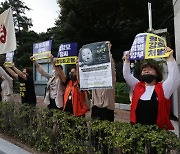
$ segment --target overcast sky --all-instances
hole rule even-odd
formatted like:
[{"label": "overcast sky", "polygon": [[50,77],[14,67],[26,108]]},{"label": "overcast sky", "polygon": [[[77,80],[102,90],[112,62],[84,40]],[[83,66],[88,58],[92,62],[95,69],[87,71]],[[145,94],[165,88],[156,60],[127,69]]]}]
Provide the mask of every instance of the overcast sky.
[{"label": "overcast sky", "polygon": [[[56,0],[21,0],[26,3],[24,4],[33,10],[31,10],[25,13],[27,17],[32,19],[33,27],[31,29],[38,33],[42,32],[46,32],[47,30],[47,28],[53,27],[55,22],[55,20],[58,16],[59,8],[57,4]],[[4,2],[6,0],[0,0],[0,2]]]}]

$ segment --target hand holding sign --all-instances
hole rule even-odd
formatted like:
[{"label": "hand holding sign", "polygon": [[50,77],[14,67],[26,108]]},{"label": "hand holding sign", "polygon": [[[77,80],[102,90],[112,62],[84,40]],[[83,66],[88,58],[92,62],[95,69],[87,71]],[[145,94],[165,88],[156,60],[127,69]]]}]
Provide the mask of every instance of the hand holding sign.
[{"label": "hand holding sign", "polygon": [[130,61],[129,62],[130,51],[124,51],[122,59],[126,62],[129,63]]},{"label": "hand holding sign", "polygon": [[167,54],[170,55],[166,58],[167,60],[168,61],[173,61],[174,59],[173,54],[173,50],[171,48],[167,47],[165,49]]}]

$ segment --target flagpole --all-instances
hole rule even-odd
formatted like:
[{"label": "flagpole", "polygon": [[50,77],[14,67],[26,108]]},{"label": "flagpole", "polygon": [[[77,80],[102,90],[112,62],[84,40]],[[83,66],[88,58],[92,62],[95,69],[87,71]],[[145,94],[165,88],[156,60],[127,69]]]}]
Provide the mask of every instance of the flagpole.
[{"label": "flagpole", "polygon": [[153,30],[152,27],[152,13],[151,4],[151,0],[148,0],[148,10],[149,24],[149,31],[151,32]]}]

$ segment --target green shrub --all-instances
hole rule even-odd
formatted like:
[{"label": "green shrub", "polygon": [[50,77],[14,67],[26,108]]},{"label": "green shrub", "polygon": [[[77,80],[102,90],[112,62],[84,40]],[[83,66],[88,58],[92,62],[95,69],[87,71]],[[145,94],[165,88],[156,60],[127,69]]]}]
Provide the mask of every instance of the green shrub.
[{"label": "green shrub", "polygon": [[129,93],[128,95],[126,83],[122,82],[123,83],[116,82],[115,87],[115,99],[116,103],[119,103],[130,104]]},{"label": "green shrub", "polygon": [[[4,103],[0,102],[0,129],[1,133],[6,133],[23,142],[41,151],[53,153],[76,153],[80,154],[87,153],[102,153],[105,146],[108,150],[108,153],[148,153],[151,149],[155,148],[159,154],[170,153],[173,149],[175,152],[180,150],[180,139],[172,132],[160,129],[156,126],[152,126],[132,125],[128,123],[112,122],[89,119],[81,117],[74,117],[62,112],[62,111],[37,108],[20,104],[10,103]],[[91,144],[96,143],[96,147]]]}]

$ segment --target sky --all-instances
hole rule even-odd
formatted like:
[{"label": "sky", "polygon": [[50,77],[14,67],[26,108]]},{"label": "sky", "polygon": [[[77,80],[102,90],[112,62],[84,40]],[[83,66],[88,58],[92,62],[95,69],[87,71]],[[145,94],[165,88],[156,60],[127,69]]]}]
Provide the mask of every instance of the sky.
[{"label": "sky", "polygon": [[[21,1],[26,3],[24,4],[33,10],[31,10],[26,12],[26,15],[27,17],[32,19],[32,21],[33,27],[29,30],[32,30],[38,33],[42,32],[46,32],[48,28],[53,27],[55,22],[55,20],[58,16],[60,8],[59,8],[57,3],[56,0],[23,0]],[[0,2],[4,2],[6,0],[0,0]]]}]

